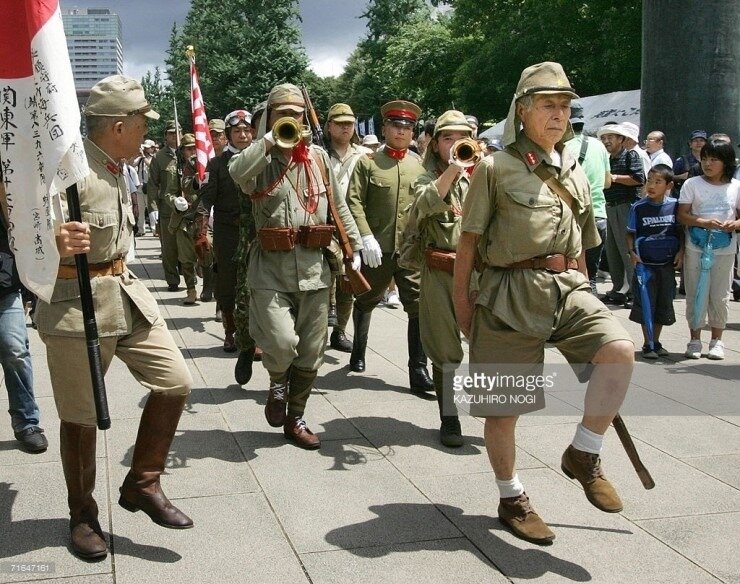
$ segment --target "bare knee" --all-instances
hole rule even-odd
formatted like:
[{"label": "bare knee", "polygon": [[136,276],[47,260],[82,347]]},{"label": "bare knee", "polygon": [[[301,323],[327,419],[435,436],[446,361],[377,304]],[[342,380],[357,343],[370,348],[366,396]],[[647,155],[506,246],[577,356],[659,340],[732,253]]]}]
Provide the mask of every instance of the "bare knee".
[{"label": "bare knee", "polygon": [[608,343],[600,347],[591,361],[595,364],[620,364],[632,366],[634,362],[634,345],[631,341],[623,340],[616,340]]}]

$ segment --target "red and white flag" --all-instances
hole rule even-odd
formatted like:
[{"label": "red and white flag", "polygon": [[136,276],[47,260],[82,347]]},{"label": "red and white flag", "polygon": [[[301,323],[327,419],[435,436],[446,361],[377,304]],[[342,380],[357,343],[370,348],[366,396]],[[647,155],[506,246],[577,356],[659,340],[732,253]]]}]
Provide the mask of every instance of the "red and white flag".
[{"label": "red and white flag", "polygon": [[199,80],[194,57],[191,56],[190,61],[191,91],[191,104],[193,125],[196,147],[196,171],[200,182],[204,182],[206,175],[206,167],[209,160],[215,156],[215,152],[213,146],[203,101],[199,85]]},{"label": "red and white flag", "polygon": [[9,207],[10,229],[10,242],[23,283],[43,300],[49,302],[53,292],[60,257],[54,239],[52,203],[57,194],[89,173],[80,131],[80,114],[58,0],[0,0],[0,145],[0,164]]}]

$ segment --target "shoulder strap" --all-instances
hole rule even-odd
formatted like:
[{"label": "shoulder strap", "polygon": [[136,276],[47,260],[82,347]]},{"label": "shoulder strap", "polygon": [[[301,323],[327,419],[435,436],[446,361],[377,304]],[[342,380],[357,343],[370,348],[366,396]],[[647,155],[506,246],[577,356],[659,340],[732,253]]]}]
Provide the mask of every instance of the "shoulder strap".
[{"label": "shoulder strap", "polygon": [[582,165],[585,158],[588,147],[588,138],[586,135],[582,135],[582,142],[580,151],[578,159],[578,163]]},{"label": "shoulder strap", "polygon": [[[564,201],[572,211],[574,207],[574,199],[571,194],[555,175],[551,174],[541,162],[534,170],[535,175],[543,182],[559,197]],[[525,162],[520,152],[516,149],[511,147],[506,147],[505,152],[523,162]]]}]

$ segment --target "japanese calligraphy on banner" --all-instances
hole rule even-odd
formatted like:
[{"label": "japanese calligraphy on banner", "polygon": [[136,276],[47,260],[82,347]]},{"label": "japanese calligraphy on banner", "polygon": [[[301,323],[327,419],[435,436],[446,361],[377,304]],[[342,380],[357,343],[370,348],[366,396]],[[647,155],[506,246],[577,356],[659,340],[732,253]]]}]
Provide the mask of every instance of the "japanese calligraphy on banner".
[{"label": "japanese calligraphy on banner", "polygon": [[58,0],[0,0],[3,17],[0,21],[0,165],[9,208],[10,242],[23,284],[48,303],[53,292],[59,260],[54,238],[52,201],[56,194],[87,175],[89,171],[80,133],[80,116]]}]

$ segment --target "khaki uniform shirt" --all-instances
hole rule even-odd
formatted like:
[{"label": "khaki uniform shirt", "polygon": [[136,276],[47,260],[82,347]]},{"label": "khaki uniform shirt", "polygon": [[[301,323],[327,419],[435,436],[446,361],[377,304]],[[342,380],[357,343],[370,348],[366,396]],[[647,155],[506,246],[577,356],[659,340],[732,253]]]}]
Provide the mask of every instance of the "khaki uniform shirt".
[{"label": "khaki uniform shirt", "polygon": [[[331,278],[331,272],[321,249],[309,249],[297,244],[290,252],[264,251],[258,243],[251,247],[249,254],[248,280],[250,289],[266,289],[287,292],[299,292],[316,290],[329,287]],[[318,206],[315,214],[309,214],[300,203],[305,200],[303,192],[305,188],[305,174],[301,168],[300,174],[295,167],[289,169],[283,179],[267,195],[252,200],[252,209],[257,233],[262,228],[290,227],[297,228],[302,225],[318,225],[327,223],[328,204],[322,174],[315,161],[311,158],[311,185],[320,192]],[[229,163],[229,172],[234,180],[247,195],[264,191],[280,177],[287,164],[282,155],[265,153],[265,139],[260,139],[232,157]],[[335,206],[344,224],[353,249],[360,250],[362,245],[356,225],[339,190],[326,153],[323,149],[311,145],[311,150],[323,160],[333,193]],[[296,184],[301,190],[300,195],[295,189]]]},{"label": "khaki uniform shirt", "polygon": [[[562,168],[555,167],[546,153],[521,133],[513,146],[524,156],[526,163],[505,152],[497,152],[481,161],[473,174],[463,213],[462,230],[481,235],[479,250],[488,267],[481,276],[477,303],[488,307],[492,312],[515,330],[541,338],[550,338],[558,304],[568,293],[586,282],[586,278],[578,271],[572,269],[557,275],[543,270],[502,269],[512,263],[535,257],[558,253],[577,259],[583,250],[596,246],[600,241],[595,224],[587,177],[567,149],[557,146],[562,158]],[[540,163],[556,175],[574,199],[574,212],[532,172]]]},{"label": "khaki uniform shirt", "polygon": [[[436,171],[428,171],[417,179],[414,185],[415,196],[417,197],[416,206],[417,220],[421,226],[421,234],[425,241],[427,246],[449,251],[456,250],[461,230],[461,211],[469,186],[468,174],[464,171],[452,186],[444,200],[441,199],[435,182],[439,177],[440,173]],[[453,210],[458,209],[458,214]]]},{"label": "khaki uniform shirt", "polygon": [[[133,228],[135,222],[130,199],[124,178],[118,170],[118,164],[89,140],[85,140],[84,145],[91,173],[78,184],[82,220],[90,225],[91,248],[87,255],[89,264],[105,263],[117,258],[125,258],[131,245]],[[93,277],[91,282],[98,332],[101,337],[126,335],[132,332],[131,303],[135,305],[149,323],[153,324],[159,316],[156,302],[145,286],[127,269],[122,275]],[[76,279],[57,279],[50,305],[39,300],[35,318],[38,329],[41,334],[80,337],[85,336],[78,283]],[[75,266],[74,257],[61,258],[61,264]],[[66,195],[62,193],[62,205],[66,216]]]},{"label": "khaki uniform shirt", "polygon": [[149,182],[147,188],[150,201],[154,202],[155,206],[161,216],[168,217],[173,213],[173,207],[168,205],[164,202],[164,198],[171,180],[177,180],[177,164],[175,151],[168,147],[164,147],[155,154],[150,165],[149,178]]},{"label": "khaki uniform shirt", "polygon": [[331,147],[328,152],[332,168],[334,172],[341,194],[346,197],[351,177],[357,162],[361,156],[373,152],[369,149],[357,144],[350,143],[344,157],[340,157]]},{"label": "khaki uniform shirt", "polygon": [[402,235],[406,222],[406,212],[414,199],[413,183],[425,170],[418,158],[407,154],[402,161],[391,158],[383,150],[371,155],[364,156],[358,161],[351,179],[347,196],[347,201],[362,236],[373,235],[378,242],[383,253],[392,253],[398,250],[402,241]]}]

